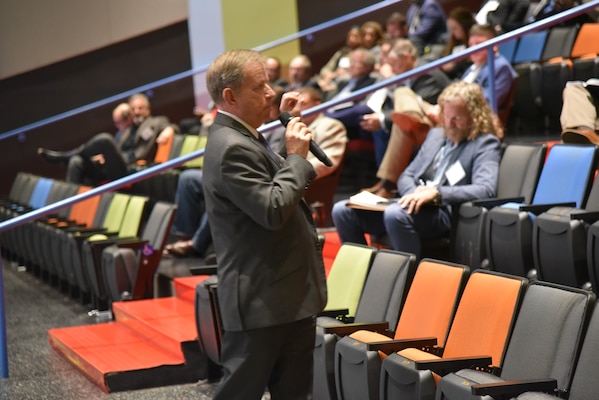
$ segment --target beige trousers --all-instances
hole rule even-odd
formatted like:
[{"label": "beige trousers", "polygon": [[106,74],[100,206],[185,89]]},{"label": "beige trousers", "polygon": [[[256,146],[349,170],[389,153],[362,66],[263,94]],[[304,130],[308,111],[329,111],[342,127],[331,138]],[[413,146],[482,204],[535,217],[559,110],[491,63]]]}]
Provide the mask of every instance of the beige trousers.
[{"label": "beige trousers", "polygon": [[[404,132],[393,123],[390,137],[387,148],[377,172],[377,177],[391,182],[395,183],[410,161],[414,147],[422,145],[427,135],[418,135],[413,132]],[[415,113],[432,126],[434,125],[426,115],[424,108],[426,103],[413,91],[409,88],[405,87],[400,87],[394,90],[394,111]]]}]

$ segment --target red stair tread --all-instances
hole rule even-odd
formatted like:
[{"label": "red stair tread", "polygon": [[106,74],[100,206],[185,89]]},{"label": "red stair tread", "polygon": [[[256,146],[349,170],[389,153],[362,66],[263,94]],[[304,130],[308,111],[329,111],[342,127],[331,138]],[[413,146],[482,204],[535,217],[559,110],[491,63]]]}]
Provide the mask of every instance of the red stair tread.
[{"label": "red stair tread", "polygon": [[[112,391],[107,380],[112,379],[114,385],[119,380],[130,381],[128,373],[139,373],[143,371],[150,371],[166,366],[184,366],[185,360],[182,351],[178,357],[165,352],[137,336],[119,323],[115,322],[101,324],[52,329],[48,332],[50,344],[91,380],[107,392]],[[150,387],[151,382],[147,382]]]},{"label": "red stair tread", "polygon": [[197,285],[209,277],[209,275],[196,275],[198,276],[180,277],[174,279],[174,285],[176,296],[177,297],[190,302],[193,303],[195,302],[195,290]]},{"label": "red stair tread", "polygon": [[180,342],[195,341],[197,337],[197,329],[195,323],[195,311],[193,303],[173,297],[165,298],[151,299],[128,302],[119,302],[113,303],[113,312],[115,320],[142,336],[158,345],[170,348],[174,351],[179,351]]}]

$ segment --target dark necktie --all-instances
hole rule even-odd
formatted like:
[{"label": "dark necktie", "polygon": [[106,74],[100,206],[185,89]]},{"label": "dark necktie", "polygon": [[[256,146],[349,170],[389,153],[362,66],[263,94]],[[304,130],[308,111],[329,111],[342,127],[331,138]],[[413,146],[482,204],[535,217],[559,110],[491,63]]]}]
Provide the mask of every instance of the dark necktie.
[{"label": "dark necktie", "polygon": [[274,151],[261,133],[258,133],[258,141],[266,148],[270,155],[276,163],[276,164],[280,166],[281,164],[280,156],[274,152]]}]

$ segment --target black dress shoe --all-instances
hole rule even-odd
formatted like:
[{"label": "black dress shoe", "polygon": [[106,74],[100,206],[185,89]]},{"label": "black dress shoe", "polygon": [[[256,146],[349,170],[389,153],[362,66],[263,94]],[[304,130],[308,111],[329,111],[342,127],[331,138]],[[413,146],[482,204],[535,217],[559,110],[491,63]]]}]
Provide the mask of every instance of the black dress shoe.
[{"label": "black dress shoe", "polygon": [[37,150],[38,155],[42,156],[46,161],[53,163],[58,163],[62,162],[67,163],[70,157],[70,155],[64,152],[54,151],[42,148],[38,148],[38,152]]}]

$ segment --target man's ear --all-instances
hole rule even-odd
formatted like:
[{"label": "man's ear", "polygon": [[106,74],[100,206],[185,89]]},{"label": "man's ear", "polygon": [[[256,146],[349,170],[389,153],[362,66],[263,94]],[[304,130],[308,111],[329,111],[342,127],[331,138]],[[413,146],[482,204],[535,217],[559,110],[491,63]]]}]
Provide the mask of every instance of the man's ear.
[{"label": "man's ear", "polygon": [[222,94],[223,99],[227,104],[231,105],[235,103],[236,102],[236,98],[235,94],[231,88],[224,88]]}]

